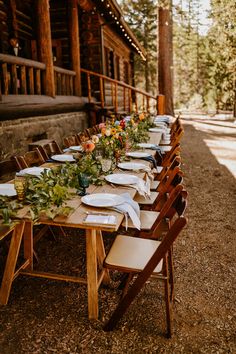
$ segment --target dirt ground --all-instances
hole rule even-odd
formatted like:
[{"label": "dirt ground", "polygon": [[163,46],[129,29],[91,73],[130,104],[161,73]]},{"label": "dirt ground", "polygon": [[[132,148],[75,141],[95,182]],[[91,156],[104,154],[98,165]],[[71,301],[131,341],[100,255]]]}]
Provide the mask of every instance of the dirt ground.
[{"label": "dirt ground", "polygon": [[[43,280],[21,276],[15,280],[8,305],[0,307],[0,354],[95,353],[162,353],[171,354],[208,353],[217,354],[236,353],[236,285],[235,273],[236,235],[236,170],[227,168],[236,164],[236,125],[227,121],[201,119],[183,119],[185,135],[182,141],[182,167],[185,174],[184,183],[189,193],[189,200],[187,213],[188,225],[176,242],[174,250],[175,258],[175,274],[176,280],[173,327],[174,333],[171,339],[165,339],[165,314],[161,283],[150,282],[131,306],[116,330],[110,333],[103,332],[102,325],[109,316],[117,303],[119,292],[115,289],[101,288],[99,292],[100,319],[91,323],[87,318],[86,287],[74,284]],[[39,268],[46,270],[61,270],[77,275],[84,272],[84,239],[71,232],[67,238],[59,237],[56,242],[47,236],[36,245],[40,259]],[[109,236],[106,243],[112,240]]]}]

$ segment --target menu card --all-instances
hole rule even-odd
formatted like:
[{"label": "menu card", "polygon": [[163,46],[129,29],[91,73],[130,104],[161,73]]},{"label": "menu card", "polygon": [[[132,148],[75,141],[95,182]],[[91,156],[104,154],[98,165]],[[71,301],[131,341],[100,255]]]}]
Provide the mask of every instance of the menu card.
[{"label": "menu card", "polygon": [[95,214],[88,214],[84,220],[84,223],[100,225],[103,225],[112,226],[117,224],[117,218],[115,215],[111,215]]}]

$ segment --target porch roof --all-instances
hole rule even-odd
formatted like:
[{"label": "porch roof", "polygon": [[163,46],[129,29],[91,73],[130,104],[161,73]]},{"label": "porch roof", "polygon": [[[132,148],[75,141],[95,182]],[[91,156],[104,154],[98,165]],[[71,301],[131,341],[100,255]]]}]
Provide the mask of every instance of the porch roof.
[{"label": "porch roof", "polygon": [[109,18],[109,23],[114,25],[118,31],[122,36],[135,51],[141,56],[143,60],[146,60],[146,51],[138,40],[129,26],[124,19],[122,11],[116,0],[94,0],[94,4],[95,2],[97,7],[93,7],[95,11],[97,8],[101,11],[100,14],[104,17]]}]

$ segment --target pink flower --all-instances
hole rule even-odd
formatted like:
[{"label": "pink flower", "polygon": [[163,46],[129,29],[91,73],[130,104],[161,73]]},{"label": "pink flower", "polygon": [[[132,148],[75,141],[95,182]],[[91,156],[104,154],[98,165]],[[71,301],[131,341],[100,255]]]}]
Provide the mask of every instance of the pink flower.
[{"label": "pink flower", "polygon": [[99,129],[105,128],[106,127],[105,123],[100,123],[99,125]]}]

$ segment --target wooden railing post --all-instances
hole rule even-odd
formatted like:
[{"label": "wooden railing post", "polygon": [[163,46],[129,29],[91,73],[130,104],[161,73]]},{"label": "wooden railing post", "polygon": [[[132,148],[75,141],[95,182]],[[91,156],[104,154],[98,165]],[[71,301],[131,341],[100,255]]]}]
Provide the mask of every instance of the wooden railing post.
[{"label": "wooden railing post", "polygon": [[158,95],[157,98],[157,112],[160,116],[161,115],[165,114],[165,96],[163,95]]},{"label": "wooden railing post", "polygon": [[147,95],[146,100],[146,109],[149,114],[150,106],[149,102],[149,98]]},{"label": "wooden railing post", "polygon": [[45,76],[43,84],[45,94],[50,96],[55,97],[55,86],[54,79],[53,62],[52,49],[51,32],[50,17],[49,4],[49,0],[37,0],[37,6],[38,28],[38,36],[39,42],[38,40],[39,45],[38,47],[40,60],[46,65]]},{"label": "wooden railing post", "polygon": [[138,107],[137,96],[137,92],[135,92],[135,110],[137,114],[138,112]]},{"label": "wooden railing post", "polygon": [[78,11],[78,0],[71,0],[69,1],[70,11],[70,19],[69,23],[70,39],[71,56],[72,62],[72,70],[76,72],[75,80],[74,81],[74,85],[75,95],[80,96],[81,96],[81,84],[80,63],[80,52],[79,31],[79,25],[78,20],[79,22]]},{"label": "wooden railing post", "polygon": [[87,79],[88,93],[88,100],[90,104],[91,101],[91,84],[90,75],[91,74],[87,73]]},{"label": "wooden railing post", "polygon": [[115,113],[119,112],[118,111],[118,97],[117,94],[118,96],[117,84],[116,82],[115,85]]},{"label": "wooden railing post", "polygon": [[129,96],[129,111],[131,114],[132,110],[132,93],[131,89],[128,90]]},{"label": "wooden railing post", "polygon": [[105,104],[104,99],[104,86],[103,79],[101,76],[99,79],[100,90],[100,94],[101,108],[104,108]]},{"label": "wooden railing post", "polygon": [[126,89],[127,88],[123,87],[123,98],[124,110],[126,113]]}]

